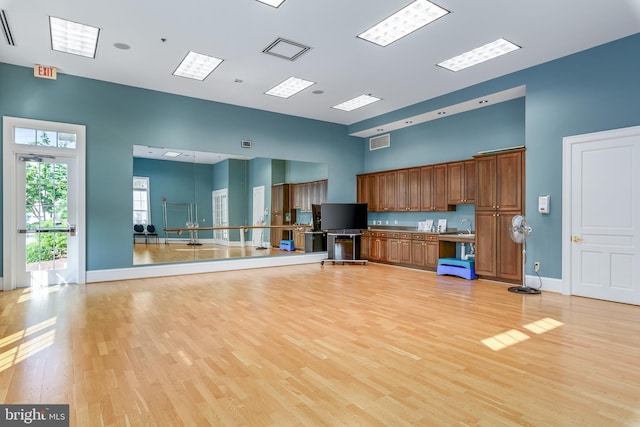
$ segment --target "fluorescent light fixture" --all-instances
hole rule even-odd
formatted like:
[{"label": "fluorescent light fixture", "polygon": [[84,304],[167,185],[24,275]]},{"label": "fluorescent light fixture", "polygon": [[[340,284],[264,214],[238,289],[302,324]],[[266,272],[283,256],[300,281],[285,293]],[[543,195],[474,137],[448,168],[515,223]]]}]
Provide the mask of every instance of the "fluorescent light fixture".
[{"label": "fluorescent light fixture", "polygon": [[167,157],[173,158],[178,157],[182,154],[179,152],[167,151],[162,154],[162,156]]},{"label": "fluorescent light fixture", "polygon": [[90,58],[95,58],[99,33],[101,29],[50,16],[51,45],[53,50],[64,52]]},{"label": "fluorescent light fixture", "polygon": [[332,107],[333,108],[345,111],[351,111],[360,108],[377,101],[382,99],[369,95],[362,95]]},{"label": "fluorescent light fixture", "polygon": [[502,38],[477,48],[437,64],[439,66],[455,72],[497,57],[513,51],[519,49],[520,47]]},{"label": "fluorescent light fixture", "polygon": [[404,8],[357,36],[358,37],[384,47],[449,13],[450,12],[426,0],[416,0]]},{"label": "fluorescent light fixture", "polygon": [[258,1],[265,4],[269,5],[273,7],[277,8],[286,0],[256,0]]},{"label": "fluorescent light fixture", "polygon": [[178,67],[174,72],[173,75],[202,81],[208,77],[223,61],[222,59],[190,51]]},{"label": "fluorescent light fixture", "polygon": [[294,77],[291,77],[264,93],[266,94],[284,98],[288,98],[293,95],[301,91],[316,83],[314,82]]}]

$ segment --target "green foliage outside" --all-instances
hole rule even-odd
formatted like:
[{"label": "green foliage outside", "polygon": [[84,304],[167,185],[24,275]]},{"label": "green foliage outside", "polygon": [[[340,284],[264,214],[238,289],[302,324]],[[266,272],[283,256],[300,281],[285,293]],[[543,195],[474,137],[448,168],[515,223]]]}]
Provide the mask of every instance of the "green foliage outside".
[{"label": "green foliage outside", "polygon": [[[67,233],[37,233],[35,236],[35,241],[27,244],[26,251],[26,260],[27,264],[42,261],[49,261],[55,259],[65,258],[67,253]],[[44,221],[40,223],[40,228],[48,228],[53,227],[53,221]]]},{"label": "green foliage outside", "polygon": [[[25,164],[26,170],[26,195],[27,229],[45,229],[67,226],[67,166],[64,164],[30,161]],[[27,239],[26,257],[28,263],[51,260],[67,256],[67,233],[35,233],[30,235],[35,237]],[[41,145],[50,145],[49,138],[44,131],[41,136]]]}]

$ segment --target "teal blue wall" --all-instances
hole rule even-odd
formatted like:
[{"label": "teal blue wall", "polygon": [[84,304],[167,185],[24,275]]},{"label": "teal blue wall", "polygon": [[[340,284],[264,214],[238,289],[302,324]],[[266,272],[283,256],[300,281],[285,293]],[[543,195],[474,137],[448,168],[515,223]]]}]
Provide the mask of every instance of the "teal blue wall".
[{"label": "teal blue wall", "polygon": [[[206,225],[211,223],[212,215],[211,190],[212,165],[202,165],[180,162],[135,158],[133,162],[133,175],[149,177],[150,200],[151,210],[151,219],[162,237],[164,236],[161,230],[164,224],[162,205],[163,196],[168,202],[177,203],[196,203],[198,214],[197,220],[200,225]],[[169,210],[167,214],[167,226],[172,227],[185,227],[186,224],[181,214],[179,220],[171,215],[173,211]],[[199,236],[204,238],[211,237],[211,233],[202,232]]]},{"label": "teal blue wall", "polygon": [[[135,144],[277,158],[289,160],[324,162],[329,165],[329,180],[328,197],[335,202],[350,201],[355,198],[355,175],[362,170],[363,164],[359,139],[348,136],[345,126],[163,93],[61,74],[53,81],[34,78],[32,69],[0,63],[0,115],[81,124],[87,126],[87,173],[86,177],[87,229],[87,270],[95,270],[131,267],[133,256],[131,244],[131,179],[133,175],[132,148]],[[240,147],[241,139],[252,139],[253,147],[250,151]]]},{"label": "teal blue wall", "polygon": [[289,161],[287,165],[288,169],[286,178],[288,183],[298,183],[315,181],[325,179],[328,177],[328,169],[326,164],[320,163]]},{"label": "teal blue wall", "polygon": [[[534,230],[528,240],[527,251],[527,274],[531,274],[534,260],[542,263],[541,274],[546,277],[561,278],[562,206],[562,138],[567,136],[640,125],[640,85],[637,80],[640,75],[640,34],[636,35],[534,67],[398,110],[389,114],[355,124],[349,127],[350,133],[457,103],[526,84],[526,95],[523,106],[519,100],[508,103],[514,107],[514,112],[505,111],[498,105],[494,111],[466,113],[438,120],[439,124],[414,126],[412,138],[405,138],[408,129],[391,133],[392,150],[380,150],[371,154],[366,151],[367,140],[363,140],[365,171],[408,166],[428,159],[427,163],[467,157],[480,150],[522,144],[526,145],[526,215]],[[545,215],[537,213],[537,197],[546,194],[551,195],[551,214]],[[449,135],[457,134],[461,141],[450,141],[452,145],[441,144],[427,156],[423,153],[431,147],[427,144]],[[410,149],[394,148],[402,142],[413,147],[411,152],[416,160],[407,157]],[[483,135],[492,131],[493,126],[498,133],[495,142]],[[476,120],[477,114],[486,115],[487,124]],[[390,153],[387,160],[383,152]],[[524,112],[524,124],[521,116]]]},{"label": "teal blue wall", "polygon": [[[327,163],[329,179],[328,198],[330,202],[352,202],[355,198],[355,174],[364,172],[466,158],[481,150],[525,143],[527,148],[526,183],[527,187],[526,214],[534,229],[528,244],[529,275],[533,260],[542,261],[542,276],[561,278],[562,137],[629,126],[640,125],[640,86],[637,82],[640,74],[640,33],[614,42],[422,102],[348,127],[156,92],[59,74],[56,81],[34,79],[31,69],[0,63],[0,115],[83,124],[87,126],[87,263],[89,270],[130,267],[132,263],[131,234],[131,209],[132,145],[142,144],[247,155],[247,150],[240,148],[240,140],[247,138],[253,141],[252,156]],[[526,86],[526,98],[392,132],[392,149],[368,153],[366,140],[346,136],[354,132],[522,85]],[[537,214],[537,197],[543,194],[551,195],[551,215]],[[413,222],[423,215],[397,218],[402,221]],[[457,73],[450,73],[448,78],[456,79]]]}]

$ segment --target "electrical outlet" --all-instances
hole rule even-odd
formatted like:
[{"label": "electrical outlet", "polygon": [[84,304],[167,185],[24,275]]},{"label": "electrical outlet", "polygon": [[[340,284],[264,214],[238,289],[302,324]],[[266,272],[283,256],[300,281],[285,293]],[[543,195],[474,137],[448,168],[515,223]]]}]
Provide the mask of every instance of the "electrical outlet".
[{"label": "electrical outlet", "polygon": [[537,262],[534,262],[534,272],[538,272],[540,270],[541,264],[539,261],[535,261]]}]

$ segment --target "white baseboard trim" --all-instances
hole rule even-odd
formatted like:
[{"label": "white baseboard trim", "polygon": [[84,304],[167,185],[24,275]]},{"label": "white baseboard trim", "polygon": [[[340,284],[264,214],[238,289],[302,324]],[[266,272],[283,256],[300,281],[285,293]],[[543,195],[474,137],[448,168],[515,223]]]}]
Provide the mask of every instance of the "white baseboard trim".
[{"label": "white baseboard trim", "polygon": [[306,254],[299,254],[288,256],[267,257],[259,258],[244,258],[196,263],[189,263],[145,266],[117,269],[86,271],[86,283],[147,278],[178,275],[225,271],[255,268],[317,263],[327,259],[327,252],[315,252]]},{"label": "white baseboard trim", "polygon": [[535,275],[527,275],[525,279],[526,285],[532,288],[536,289],[540,287],[540,283],[542,282],[542,286],[541,290],[546,291],[559,293],[563,293],[563,284],[562,279],[551,278],[545,277],[539,277]]}]

